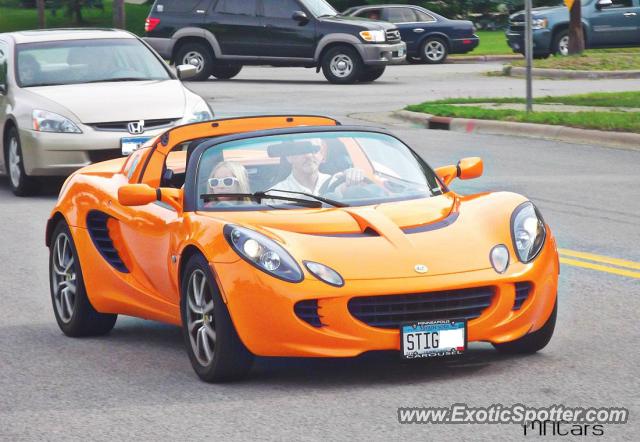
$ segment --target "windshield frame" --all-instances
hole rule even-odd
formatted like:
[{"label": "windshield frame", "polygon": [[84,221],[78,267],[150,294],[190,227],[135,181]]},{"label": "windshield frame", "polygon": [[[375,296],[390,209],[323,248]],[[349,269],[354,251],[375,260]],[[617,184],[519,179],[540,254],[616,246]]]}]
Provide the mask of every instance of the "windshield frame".
[{"label": "windshield frame", "polygon": [[[376,134],[390,137],[396,140],[404,146],[414,158],[428,182],[430,175],[434,177],[442,191],[439,195],[447,194],[450,190],[430,165],[406,143],[396,136],[384,130],[375,128],[356,126],[303,126],[294,128],[274,129],[224,136],[201,142],[189,156],[186,171],[184,190],[184,212],[229,212],[275,210],[295,210],[308,209],[298,206],[251,206],[217,207],[209,209],[200,209],[199,204],[200,196],[198,192],[197,180],[202,156],[210,149],[215,149],[220,145],[233,142],[281,135],[335,133],[339,132],[352,133]],[[402,197],[398,198],[389,197],[383,201],[368,201],[361,204],[349,204],[350,207],[363,207],[380,204],[423,199],[425,197],[409,198]],[[430,197],[439,196],[436,194]]]},{"label": "windshield frame", "polygon": [[69,86],[83,84],[88,84],[84,82],[58,83],[41,85],[23,85],[19,75],[18,64],[18,58],[21,49],[41,46],[45,47],[50,44],[53,49],[57,44],[69,42],[106,41],[135,41],[146,49],[158,62],[167,74],[168,78],[160,80],[158,79],[147,79],[142,81],[161,81],[174,80],[178,79],[175,73],[169,68],[164,60],[143,40],[137,37],[128,38],[120,37],[110,37],[108,38],[88,38],[76,39],[52,40],[33,42],[19,43],[15,43],[13,49],[13,77],[16,84],[19,88],[41,87],[52,86]]},{"label": "windshield frame", "polygon": [[[310,1],[308,0],[298,0],[315,18],[328,15],[326,12],[320,11],[316,11],[314,7],[309,5]],[[310,0],[313,1],[318,1],[324,3],[324,5],[329,7],[331,9],[326,9],[326,11],[331,11],[334,13],[330,16],[335,16],[339,15],[339,11],[338,11],[331,5],[325,0]]]}]

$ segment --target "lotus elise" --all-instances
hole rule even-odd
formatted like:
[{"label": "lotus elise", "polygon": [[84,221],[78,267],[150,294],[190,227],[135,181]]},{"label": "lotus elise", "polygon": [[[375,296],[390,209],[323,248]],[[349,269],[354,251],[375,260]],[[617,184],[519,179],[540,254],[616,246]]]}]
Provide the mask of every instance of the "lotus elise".
[{"label": "lotus elise", "polygon": [[403,141],[381,129],[341,125],[331,118],[303,116],[272,116],[229,119],[191,124],[170,129],[126,157],[84,167],[67,179],[46,227],[46,243],[50,251],[50,288],[55,318],[63,333],[71,337],[106,334],[114,327],[118,313],[181,326],[191,365],[202,380],[219,383],[246,375],[255,356],[316,357],[354,357],[368,351],[396,350],[402,358],[440,358],[463,354],[469,342],[486,341],[502,352],[533,353],[546,346],[554,332],[559,268],[555,239],[536,206],[524,196],[503,191],[463,196],[448,188],[452,180],[478,178],[484,168],[480,158],[464,158],[454,165],[433,169]]}]

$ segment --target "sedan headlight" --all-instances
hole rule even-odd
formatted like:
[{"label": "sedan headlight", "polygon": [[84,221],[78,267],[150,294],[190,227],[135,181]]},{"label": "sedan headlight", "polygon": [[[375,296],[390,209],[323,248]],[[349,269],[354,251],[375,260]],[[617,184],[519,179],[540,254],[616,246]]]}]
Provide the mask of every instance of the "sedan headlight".
[{"label": "sedan headlight", "polygon": [[199,102],[188,111],[183,119],[185,123],[195,123],[199,122],[208,121],[213,118],[213,113],[206,102],[204,100],[200,100]]},{"label": "sedan headlight", "polygon": [[304,278],[300,267],[290,254],[281,246],[271,239],[253,230],[228,224],[224,228],[223,232],[226,239],[230,245],[241,257],[254,266],[263,271],[277,278],[290,282],[301,282]]},{"label": "sedan headlight", "polygon": [[364,41],[369,42],[385,42],[385,32],[381,30],[373,30],[371,31],[363,31],[359,33],[359,34]]},{"label": "sedan headlight", "polygon": [[539,29],[543,29],[547,28],[548,22],[549,21],[545,18],[533,18],[532,21],[532,29],[536,30]]},{"label": "sedan headlight", "polygon": [[75,123],[68,119],[56,113],[36,109],[32,113],[33,130],[43,132],[66,133],[74,133],[78,134],[82,133]]},{"label": "sedan headlight", "polygon": [[537,256],[545,242],[546,236],[546,231],[544,221],[532,202],[527,201],[516,208],[512,215],[511,222],[512,235],[514,247],[521,262],[526,263],[530,262]]}]

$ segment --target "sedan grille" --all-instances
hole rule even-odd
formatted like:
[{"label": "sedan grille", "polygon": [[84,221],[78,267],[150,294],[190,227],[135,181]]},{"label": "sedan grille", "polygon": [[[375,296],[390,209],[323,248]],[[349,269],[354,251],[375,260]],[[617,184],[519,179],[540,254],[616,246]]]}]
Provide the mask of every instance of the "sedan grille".
[{"label": "sedan grille", "polygon": [[397,30],[389,30],[387,31],[386,32],[386,38],[387,42],[392,43],[400,42],[401,40],[400,32]]},{"label": "sedan grille", "polygon": [[480,287],[467,289],[420,293],[413,294],[373,296],[352,298],[348,303],[349,312],[357,319],[373,327],[396,329],[402,324],[407,322],[446,319],[464,319],[471,320],[477,318],[490,306],[496,291],[494,287]]},{"label": "sedan grille", "polygon": [[[125,132],[129,132],[128,126],[131,121],[120,121],[118,122],[107,122],[90,124],[95,130],[102,131]],[[180,119],[175,118],[171,119],[162,119],[144,120],[144,130],[152,130],[172,126]]]}]

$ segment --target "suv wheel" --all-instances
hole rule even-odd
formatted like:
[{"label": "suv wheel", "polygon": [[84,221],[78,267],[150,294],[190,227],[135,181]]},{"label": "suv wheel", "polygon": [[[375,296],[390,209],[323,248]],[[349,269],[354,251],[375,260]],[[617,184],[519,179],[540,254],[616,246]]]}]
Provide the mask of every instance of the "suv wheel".
[{"label": "suv wheel", "polygon": [[438,64],[443,63],[446,59],[448,55],[448,50],[447,45],[442,39],[435,37],[426,39],[422,46],[421,55],[422,60],[426,63],[431,64]]},{"label": "suv wheel", "polygon": [[374,67],[366,67],[363,72],[359,80],[361,82],[372,82],[378,79],[386,70],[386,66],[376,66]]},{"label": "suv wheel", "polygon": [[220,80],[225,80],[230,79],[238,75],[242,69],[243,65],[214,65],[211,70],[211,75]]},{"label": "suv wheel", "polygon": [[9,180],[10,185],[13,192],[16,196],[27,196],[33,194],[37,189],[37,184],[34,178],[28,176],[24,169],[24,162],[18,130],[14,127],[10,127],[5,142],[5,167]]},{"label": "suv wheel", "polygon": [[553,46],[553,53],[558,55],[567,56],[569,52],[569,30],[565,30],[560,32],[555,36]]},{"label": "suv wheel", "polygon": [[336,84],[354,84],[361,76],[364,69],[364,65],[356,49],[348,46],[337,46],[328,50],[325,54],[322,60],[322,66],[323,74],[329,82]]},{"label": "suv wheel", "polygon": [[194,81],[203,81],[208,79],[211,74],[213,63],[213,57],[210,48],[205,44],[195,42],[197,43],[186,43],[180,46],[176,54],[175,61],[176,65],[186,64],[190,64],[196,67],[196,75],[191,79]]}]

